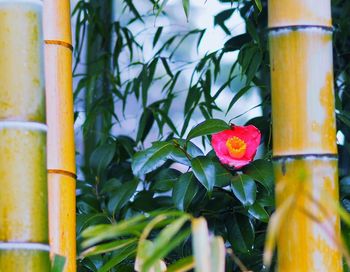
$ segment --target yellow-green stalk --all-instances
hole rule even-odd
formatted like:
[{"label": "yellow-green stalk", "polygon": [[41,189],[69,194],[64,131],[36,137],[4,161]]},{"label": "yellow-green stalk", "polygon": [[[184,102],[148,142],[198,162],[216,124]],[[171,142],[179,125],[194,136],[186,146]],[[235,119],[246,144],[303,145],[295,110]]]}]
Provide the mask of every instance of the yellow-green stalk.
[{"label": "yellow-green stalk", "polygon": [[42,1],[34,0],[23,1],[15,0],[0,0],[0,155],[0,271],[14,271],[18,272],[37,271],[50,271],[48,236],[47,181],[46,164],[46,130],[43,57],[42,20]]},{"label": "yellow-green stalk", "polygon": [[278,270],[283,272],[306,271],[342,271],[342,263],[340,246],[340,227],[339,216],[331,212],[327,203],[330,198],[333,202],[338,202],[337,157],[335,114],[334,106],[332,47],[331,0],[269,0],[269,35],[271,62],[271,69],[274,167],[276,182],[276,204],[278,210],[291,195],[295,195],[292,206],[288,211],[288,221],[284,223],[277,237]]}]

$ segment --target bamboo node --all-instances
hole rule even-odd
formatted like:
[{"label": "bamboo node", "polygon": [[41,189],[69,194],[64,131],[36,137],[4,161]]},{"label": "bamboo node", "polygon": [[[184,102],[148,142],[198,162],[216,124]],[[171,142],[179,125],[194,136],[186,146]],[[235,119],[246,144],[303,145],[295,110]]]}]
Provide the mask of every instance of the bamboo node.
[{"label": "bamboo node", "polygon": [[72,52],[73,50],[73,46],[70,44],[69,43],[57,40],[45,40],[45,42],[44,40],[45,44],[58,45],[65,47],[71,50]]}]

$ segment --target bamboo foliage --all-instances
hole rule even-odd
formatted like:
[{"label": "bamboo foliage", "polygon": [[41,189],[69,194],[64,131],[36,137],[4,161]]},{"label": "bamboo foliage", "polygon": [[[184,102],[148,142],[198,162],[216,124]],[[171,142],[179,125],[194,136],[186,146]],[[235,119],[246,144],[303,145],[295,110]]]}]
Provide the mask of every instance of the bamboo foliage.
[{"label": "bamboo foliage", "polygon": [[44,20],[45,56],[46,90],[48,126],[48,165],[49,187],[49,207],[50,229],[50,242],[52,254],[58,254],[66,257],[65,271],[76,271],[76,237],[75,230],[76,226],[75,211],[75,162],[73,104],[72,79],[72,50],[70,18],[70,0],[44,0]]},{"label": "bamboo foliage", "polygon": [[276,182],[276,201],[277,208],[284,206],[284,202],[293,194],[293,202],[288,212],[288,222],[283,223],[283,226],[277,236],[278,266],[278,271],[342,271],[342,264],[339,246],[340,236],[340,224],[339,216],[331,211],[324,202],[331,198],[335,203],[338,199],[337,166],[337,153],[333,85],[332,38],[330,0],[269,0],[269,31],[271,66],[273,136],[274,146],[273,151]]},{"label": "bamboo foliage", "polygon": [[0,271],[50,271],[48,236],[47,196],[46,153],[46,138],[44,82],[42,39],[42,2],[35,0],[22,1],[14,0],[1,0],[0,5],[0,155]]},{"label": "bamboo foliage", "polygon": [[194,257],[194,261],[195,265],[194,270],[197,272],[225,272],[225,264],[226,250],[224,242],[221,236],[210,237],[206,220],[202,217],[192,219],[192,246]]}]

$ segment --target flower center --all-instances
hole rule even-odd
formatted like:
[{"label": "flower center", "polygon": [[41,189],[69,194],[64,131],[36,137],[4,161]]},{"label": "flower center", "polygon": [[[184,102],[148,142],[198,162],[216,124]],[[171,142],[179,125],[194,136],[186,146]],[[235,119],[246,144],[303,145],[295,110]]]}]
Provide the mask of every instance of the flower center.
[{"label": "flower center", "polygon": [[245,142],[241,139],[235,136],[233,136],[226,141],[226,145],[228,149],[229,153],[232,158],[238,159],[242,158],[245,154],[247,146]]}]

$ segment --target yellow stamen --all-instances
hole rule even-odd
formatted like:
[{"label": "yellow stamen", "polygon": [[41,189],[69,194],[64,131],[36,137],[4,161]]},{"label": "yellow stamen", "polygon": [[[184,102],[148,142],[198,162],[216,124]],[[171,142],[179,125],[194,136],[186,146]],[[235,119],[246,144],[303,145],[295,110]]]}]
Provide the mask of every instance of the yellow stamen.
[{"label": "yellow stamen", "polygon": [[242,158],[245,154],[246,150],[246,143],[241,139],[235,136],[233,136],[226,141],[226,145],[228,149],[230,156],[234,158],[238,159]]}]

